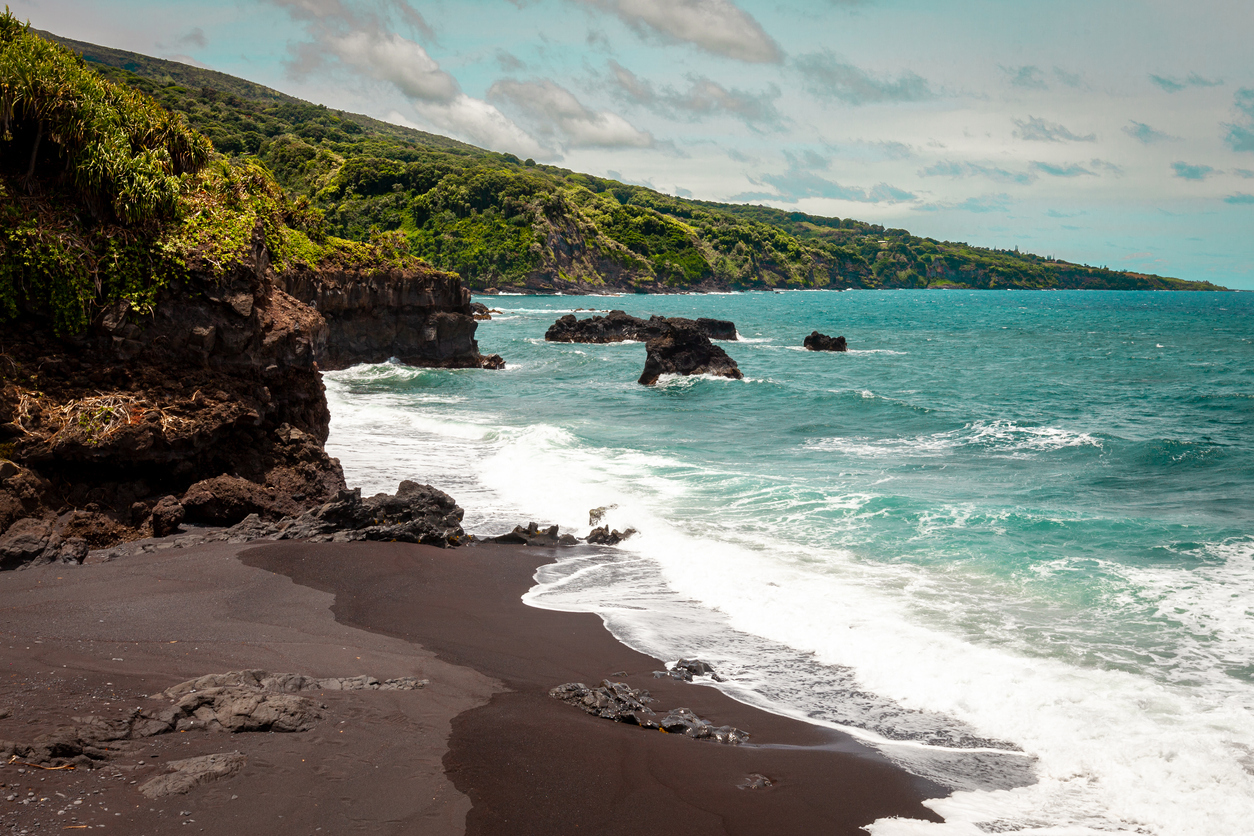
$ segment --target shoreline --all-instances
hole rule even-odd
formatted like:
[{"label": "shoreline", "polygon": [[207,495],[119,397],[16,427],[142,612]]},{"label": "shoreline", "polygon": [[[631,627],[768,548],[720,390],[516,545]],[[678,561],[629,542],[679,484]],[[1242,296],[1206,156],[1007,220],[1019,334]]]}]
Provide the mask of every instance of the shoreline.
[{"label": "shoreline", "polygon": [[[715,689],[651,676],[662,664],[617,642],[595,615],[538,609],[521,602],[537,567],[559,556],[556,550],[484,544],[454,549],[387,543],[319,544],[289,542],[178,548],[84,567],[46,566],[0,576],[0,657],[9,670],[0,738],[24,740],[89,711],[101,716],[187,678],[246,667],[323,676],[421,676],[431,683],[417,692],[318,692],[328,716],[310,731],[292,734],[187,733],[133,742],[101,769],[39,774],[42,802],[0,805],[0,828],[35,820],[63,823],[86,805],[57,816],[58,796],[42,790],[55,784],[64,798],[91,786],[90,807],[113,833],[156,833],[175,820],[191,820],[205,832],[236,835],[337,825],[322,832],[522,834],[556,832],[715,834],[863,833],[860,827],[890,816],[940,820],[921,801],[948,792],[902,770],[846,735],[741,704]],[[548,689],[572,680],[594,684],[607,677],[652,691],[659,714],[684,705],[717,725],[731,724],[752,733],[749,745],[729,746],[598,719],[548,696]],[[242,773],[152,804],[129,783],[157,774],[165,756],[235,750],[250,758]],[[774,785],[750,791],[736,786],[752,773],[768,776]],[[11,788],[27,778],[0,767],[0,782]]]}]

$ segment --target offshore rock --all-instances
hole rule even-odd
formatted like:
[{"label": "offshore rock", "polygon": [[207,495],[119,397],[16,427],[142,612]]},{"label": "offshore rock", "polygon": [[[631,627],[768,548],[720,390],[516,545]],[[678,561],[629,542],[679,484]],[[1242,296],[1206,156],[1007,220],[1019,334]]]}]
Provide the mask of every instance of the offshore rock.
[{"label": "offshore rock", "polygon": [[816,351],[827,351],[844,352],[848,350],[845,336],[832,337],[813,331],[810,335],[804,338],[803,345],[807,350]]},{"label": "offshore rock", "polygon": [[595,316],[580,320],[572,314],[567,314],[556,321],[545,334],[545,341],[585,343],[607,343],[629,341],[646,342],[664,334],[668,327],[692,328],[704,334],[710,339],[737,340],[735,324],[729,321],[701,318],[694,320],[682,318],[665,318],[655,315],[646,320],[629,315],[620,310],[615,310],[604,316]]},{"label": "offshore rock", "polygon": [[644,369],[638,381],[642,385],[654,385],[662,374],[693,375],[706,374],[734,379],[744,379],[735,361],[720,347],[715,346],[705,334],[694,328],[670,326],[661,335],[646,342],[647,357]]}]

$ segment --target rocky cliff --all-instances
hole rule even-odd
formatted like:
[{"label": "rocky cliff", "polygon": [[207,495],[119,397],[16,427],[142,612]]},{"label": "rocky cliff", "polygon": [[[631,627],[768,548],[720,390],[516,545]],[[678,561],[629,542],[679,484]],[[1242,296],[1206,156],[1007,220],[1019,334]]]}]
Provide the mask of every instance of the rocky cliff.
[{"label": "rocky cliff", "polygon": [[397,357],[412,364],[448,367],[482,367],[467,293],[455,276],[425,269],[364,271],[273,271],[261,229],[257,230],[250,253],[212,278],[193,272],[162,290],[150,315],[132,311],[123,300],[104,310],[81,336],[58,337],[40,316],[23,316],[0,325],[0,554],[0,568],[50,560],[80,560],[87,549],[166,531],[172,520],[231,525],[251,513],[276,519],[334,499],[345,486],[339,463],[323,451],[330,421],[319,370]]}]

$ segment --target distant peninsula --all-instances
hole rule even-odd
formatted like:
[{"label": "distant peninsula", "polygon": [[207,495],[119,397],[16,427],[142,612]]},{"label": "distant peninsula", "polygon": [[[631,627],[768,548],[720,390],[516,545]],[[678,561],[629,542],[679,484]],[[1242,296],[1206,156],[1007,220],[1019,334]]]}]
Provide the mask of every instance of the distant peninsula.
[{"label": "distant peninsula", "polygon": [[104,77],[149,95],[168,110],[180,113],[224,155],[259,159],[294,200],[324,220],[326,234],[364,243],[399,232],[407,239],[411,253],[439,269],[456,272],[473,291],[598,293],[617,292],[662,293],[729,290],[887,288],[1226,290],[1213,284],[1071,263],[1050,257],[925,238],[863,221],[815,216],[767,207],[692,200],[481,149],[455,140],[306,102],[257,84],[210,70],[40,33],[77,51]]}]

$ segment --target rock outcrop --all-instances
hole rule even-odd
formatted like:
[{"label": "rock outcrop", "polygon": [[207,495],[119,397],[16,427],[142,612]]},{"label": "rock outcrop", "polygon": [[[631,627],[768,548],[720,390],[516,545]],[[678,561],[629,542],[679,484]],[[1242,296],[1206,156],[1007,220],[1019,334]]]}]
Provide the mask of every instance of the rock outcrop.
[{"label": "rock outcrop", "polygon": [[807,350],[816,351],[827,351],[844,352],[848,350],[845,336],[831,337],[814,331],[803,339],[803,345]]},{"label": "rock outcrop", "polygon": [[668,326],[661,335],[646,342],[647,355],[644,369],[638,381],[642,385],[654,385],[662,374],[691,375],[707,374],[734,379],[744,379],[735,361],[721,347],[715,346],[705,334],[694,328]]},{"label": "rock outcrop", "polygon": [[561,317],[546,331],[545,340],[555,342],[594,343],[608,343],[628,341],[646,342],[663,334],[671,327],[695,329],[710,339],[737,341],[737,333],[734,323],[730,321],[701,318],[694,320],[682,318],[666,318],[655,315],[646,320],[629,315],[620,310],[615,310],[604,316],[595,316],[581,320],[570,314]]},{"label": "rock outcrop", "polygon": [[259,224],[249,252],[216,279],[194,269],[162,290],[150,312],[133,311],[124,300],[101,312],[85,334],[59,338],[39,316],[25,315],[4,324],[0,352],[0,569],[37,562],[82,560],[85,549],[176,531],[182,522],[231,526],[253,513],[273,522],[336,501],[345,484],[340,464],[323,451],[330,418],[319,370],[395,358],[418,365],[501,368],[501,357],[479,355],[468,293],[455,276],[430,270],[367,272],[293,270],[275,274]]},{"label": "rock outcrop", "polygon": [[577,707],[594,716],[673,734],[680,734],[696,739],[709,739],[723,744],[737,745],[748,740],[750,735],[742,730],[726,725],[717,727],[698,716],[688,708],[674,708],[660,719],[653,719],[658,715],[649,705],[656,702],[647,691],[634,689],[625,683],[602,680],[599,686],[589,687],[582,683],[566,683],[550,690],[550,696]]},{"label": "rock outcrop", "polygon": [[296,299],[320,313],[326,322],[327,338],[314,358],[322,369],[337,369],[360,363],[384,362],[394,357],[409,365],[451,368],[485,368],[475,337],[476,323],[468,291],[456,275],[432,270],[342,271],[301,269],[288,270],[276,276],[276,284]]}]

